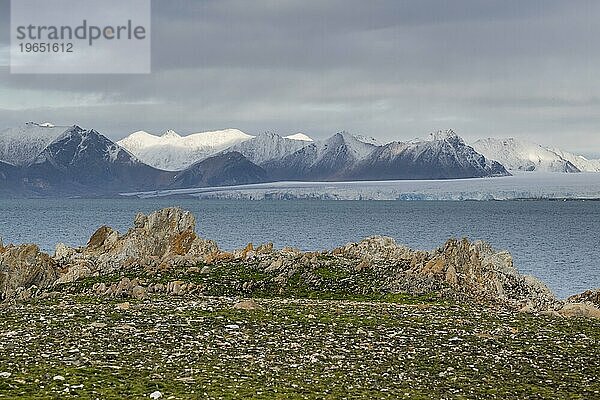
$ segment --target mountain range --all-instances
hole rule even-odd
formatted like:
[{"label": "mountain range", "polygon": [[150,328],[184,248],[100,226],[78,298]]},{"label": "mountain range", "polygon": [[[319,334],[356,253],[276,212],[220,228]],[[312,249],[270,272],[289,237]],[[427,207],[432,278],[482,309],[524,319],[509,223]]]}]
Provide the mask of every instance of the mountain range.
[{"label": "mountain range", "polygon": [[529,141],[512,138],[501,139],[497,138],[484,138],[473,143],[473,148],[478,152],[489,158],[496,160],[510,170],[517,171],[565,172],[569,173],[578,172],[600,172],[600,160],[589,160],[582,156],[567,152],[559,149],[547,147]]},{"label": "mountain range", "polygon": [[140,130],[115,143],[94,129],[84,129],[78,126],[56,126],[51,123],[31,123],[0,131],[0,197],[43,196],[105,196],[131,191],[143,191],[246,184],[285,180],[308,181],[392,180],[397,179],[445,179],[508,176],[510,170],[548,170],[565,172],[600,171],[600,162],[557,150],[548,149],[532,144],[524,144],[513,139],[485,139],[470,145],[452,131],[437,132],[424,139],[381,144],[372,138],[340,132],[324,140],[315,141],[301,132],[285,137],[269,132],[253,136],[235,129],[196,133],[184,137],[171,130],[158,137]]}]

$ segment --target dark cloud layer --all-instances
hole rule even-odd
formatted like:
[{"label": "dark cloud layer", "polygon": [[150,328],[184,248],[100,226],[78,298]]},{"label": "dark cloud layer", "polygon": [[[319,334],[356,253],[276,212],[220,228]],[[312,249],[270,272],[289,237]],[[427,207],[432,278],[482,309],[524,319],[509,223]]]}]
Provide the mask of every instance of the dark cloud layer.
[{"label": "dark cloud layer", "polygon": [[[343,129],[387,140],[412,138],[436,129],[453,128],[469,139],[488,136],[515,136],[575,150],[600,152],[600,80],[597,76],[600,59],[596,45],[600,32],[600,1],[505,0],[501,1],[469,0],[360,1],[356,0],[314,1],[192,1],[153,1],[152,42],[152,75],[9,75],[7,67],[0,67],[0,119],[2,127],[28,120],[74,121],[103,130],[116,139],[138,128],[157,132],[171,127],[184,133],[235,126],[252,134],[271,129],[283,133],[302,131],[319,138]],[[0,0],[0,49],[8,44],[9,1]]]}]

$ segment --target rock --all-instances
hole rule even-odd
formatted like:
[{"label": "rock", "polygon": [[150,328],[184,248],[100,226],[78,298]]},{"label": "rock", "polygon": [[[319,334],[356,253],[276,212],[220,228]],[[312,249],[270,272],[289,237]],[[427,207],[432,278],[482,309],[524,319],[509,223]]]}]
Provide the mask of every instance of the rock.
[{"label": "rock", "polygon": [[250,299],[248,300],[244,300],[237,303],[233,306],[234,309],[249,310],[255,310],[263,308],[255,301],[256,300]]},{"label": "rock", "polygon": [[283,266],[283,258],[279,257],[270,264],[268,268],[266,268],[267,273],[268,272],[277,271]]},{"label": "rock", "polygon": [[[508,252],[494,250],[489,244],[482,242],[471,242],[466,239],[450,239],[440,248],[432,252],[415,251],[396,244],[392,238],[375,236],[334,250],[331,254],[337,257],[352,258],[369,261],[373,270],[379,270],[379,275],[395,283],[386,289],[390,291],[405,291],[413,293],[425,292],[434,290],[440,292],[446,287],[450,287],[455,292],[477,301],[502,303],[518,310],[529,302],[534,311],[552,309],[560,303],[549,289],[541,282],[535,278],[519,274],[513,264],[512,258]],[[274,270],[277,265],[272,265],[266,270]]]},{"label": "rock", "polygon": [[137,299],[143,299],[147,297],[146,289],[143,287],[139,285],[137,285],[131,289],[131,296]]},{"label": "rock", "polygon": [[446,269],[445,281],[454,286],[458,285],[458,279],[455,267],[451,265]]},{"label": "rock", "polygon": [[198,264],[219,250],[214,241],[200,239],[195,232],[195,217],[188,211],[184,211],[178,208],[166,208],[147,215],[139,214],[135,217],[134,227],[125,234],[121,236],[112,228],[104,226],[98,229],[90,238],[86,247],[72,251],[61,249],[59,252],[60,258],[66,262],[78,260],[86,260],[95,267],[91,269],[108,272],[121,268],[127,268],[133,265],[156,268],[168,268],[174,266],[186,266]]},{"label": "rock", "polygon": [[91,325],[91,327],[96,328],[103,328],[107,326],[107,324],[105,323],[97,322],[93,322]]},{"label": "rock", "polygon": [[2,371],[4,372],[0,372],[0,378],[9,378],[12,374],[9,372]]},{"label": "rock", "polygon": [[129,310],[130,306],[130,303],[128,302],[123,302],[125,303],[120,303],[116,305],[116,309],[121,310]]},{"label": "rock", "polygon": [[69,266],[66,272],[59,277],[57,281],[54,282],[54,286],[55,285],[74,282],[80,279],[86,278],[92,276],[92,271],[90,267],[90,263],[82,260],[78,262],[74,265]]},{"label": "rock", "polygon": [[132,288],[132,284],[130,279],[127,277],[123,277],[119,282],[116,287],[112,294],[117,297],[121,296],[126,296],[129,294],[129,290]]},{"label": "rock", "polygon": [[211,269],[209,266],[205,266],[201,269],[200,273],[202,274],[206,274],[210,273]]},{"label": "rock", "polygon": [[149,395],[150,399],[155,399],[153,400],[159,399],[163,397],[163,394],[159,391],[154,391]]},{"label": "rock", "polygon": [[[367,269],[371,266],[370,262],[367,260],[363,260],[358,264],[356,265],[355,270],[357,271],[361,271]],[[318,261],[315,256],[310,260],[310,264],[316,264]]]},{"label": "rock", "polygon": [[165,286],[161,283],[157,283],[153,285],[152,292],[155,293],[160,293],[165,291]]},{"label": "rock", "polygon": [[540,315],[552,317],[557,317],[561,318],[562,316],[560,313],[555,310],[546,310],[540,312]]},{"label": "rock", "polygon": [[600,307],[600,289],[596,289],[592,290],[588,290],[580,294],[574,295],[568,298],[567,301],[572,303],[587,302],[594,304],[595,306]]},{"label": "rock", "polygon": [[533,313],[536,311],[532,303],[530,302],[527,303],[527,304],[522,307],[519,311],[521,313]]},{"label": "rock", "polygon": [[72,256],[75,252],[75,250],[63,243],[58,243],[55,248],[55,252],[54,259],[58,260],[65,259],[66,259]]},{"label": "rock", "polygon": [[6,247],[0,245],[0,301],[12,297],[19,287],[28,288],[35,285],[39,288],[43,288],[52,285],[58,276],[56,262],[47,254],[39,250],[38,246],[31,244],[23,244],[25,245],[14,246],[10,245]]},{"label": "rock", "polygon": [[167,288],[166,289],[167,293],[177,296],[183,295],[186,288],[185,283],[186,282],[180,281],[172,281],[167,284]]},{"label": "rock", "polygon": [[567,303],[558,311],[560,315],[569,318],[576,317],[600,318],[600,309],[591,303]]},{"label": "rock", "polygon": [[63,381],[65,380],[64,376],[59,375],[55,375],[53,378],[54,381]]},{"label": "rock", "polygon": [[104,295],[107,291],[106,285],[104,282],[100,282],[93,285],[92,288],[93,292],[94,292],[98,295]]}]

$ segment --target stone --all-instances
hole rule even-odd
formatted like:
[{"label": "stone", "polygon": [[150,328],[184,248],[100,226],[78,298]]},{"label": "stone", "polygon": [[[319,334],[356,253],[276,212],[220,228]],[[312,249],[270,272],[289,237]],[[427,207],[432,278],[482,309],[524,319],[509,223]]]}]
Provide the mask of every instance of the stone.
[{"label": "stone", "polygon": [[116,305],[116,309],[121,310],[129,310],[130,306],[130,303],[128,302],[123,302],[125,303],[120,303]]},{"label": "stone", "polygon": [[558,312],[563,316],[569,318],[576,317],[600,318],[600,309],[591,303],[571,303],[567,302]]},{"label": "stone", "polygon": [[65,273],[61,274],[59,278],[54,282],[54,286],[55,285],[74,282],[80,279],[86,278],[92,276],[92,271],[88,263],[84,261],[80,261],[75,264],[70,266]]},{"label": "stone", "polygon": [[234,309],[249,310],[257,310],[262,308],[256,301],[252,299],[247,299],[249,300],[244,300],[236,303],[233,306]]},{"label": "stone", "polygon": [[149,397],[154,400],[159,399],[163,397],[163,394],[159,391],[155,391],[151,393],[150,393]]},{"label": "stone", "polygon": [[131,296],[137,299],[143,299],[147,297],[146,289],[143,287],[139,285],[137,285],[131,289]]},{"label": "stone", "polygon": [[600,289],[595,289],[593,290],[588,290],[580,294],[574,295],[568,298],[567,301],[572,303],[583,302],[589,302],[593,304],[598,307],[600,307]]},{"label": "stone", "polygon": [[206,258],[219,251],[214,241],[206,240],[198,237],[195,232],[195,217],[188,211],[184,211],[178,208],[166,208],[147,215],[139,213],[135,218],[133,228],[123,235],[109,227],[104,226],[98,229],[90,238],[85,248],[72,250],[61,248],[58,254],[61,261],[67,263],[76,259],[89,261],[95,270],[108,272],[121,268],[127,268],[134,265],[153,268],[160,267],[164,269],[174,266],[188,266],[204,262]]},{"label": "stone", "polygon": [[58,260],[62,259],[66,259],[70,257],[74,254],[75,250],[63,243],[58,243],[55,248],[55,252],[54,259]]},{"label": "stone", "polygon": [[36,285],[39,288],[50,287],[58,277],[57,264],[48,254],[41,252],[38,246],[31,244],[24,244],[17,246],[10,245],[6,247],[0,245],[0,300],[4,300],[13,296],[19,287],[26,288]]},{"label": "stone", "polygon": [[455,267],[451,265],[447,268],[445,276],[445,281],[452,285],[458,285],[458,279]]}]

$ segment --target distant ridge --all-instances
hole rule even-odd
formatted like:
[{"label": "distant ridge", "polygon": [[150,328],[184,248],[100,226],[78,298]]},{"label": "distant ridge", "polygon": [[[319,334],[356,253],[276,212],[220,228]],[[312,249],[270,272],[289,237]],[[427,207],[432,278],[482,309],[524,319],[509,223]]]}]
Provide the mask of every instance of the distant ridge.
[{"label": "distant ridge", "polygon": [[559,172],[600,171],[600,160],[591,160],[566,152],[512,139],[484,139],[471,146],[452,130],[432,132],[426,138],[382,144],[367,136],[355,136],[343,130],[324,140],[313,140],[307,135],[298,133],[284,137],[270,131],[254,136],[235,129],[199,133],[183,136],[170,129],[159,136],[143,131],[138,131],[115,143],[94,129],[84,129],[78,126],[60,126],[50,123],[27,123],[20,127],[0,130],[0,172],[1,196],[101,196],[124,192],[185,189],[198,187],[236,185],[284,181],[342,182],[346,181],[455,179],[508,176],[511,171],[548,171]]}]

